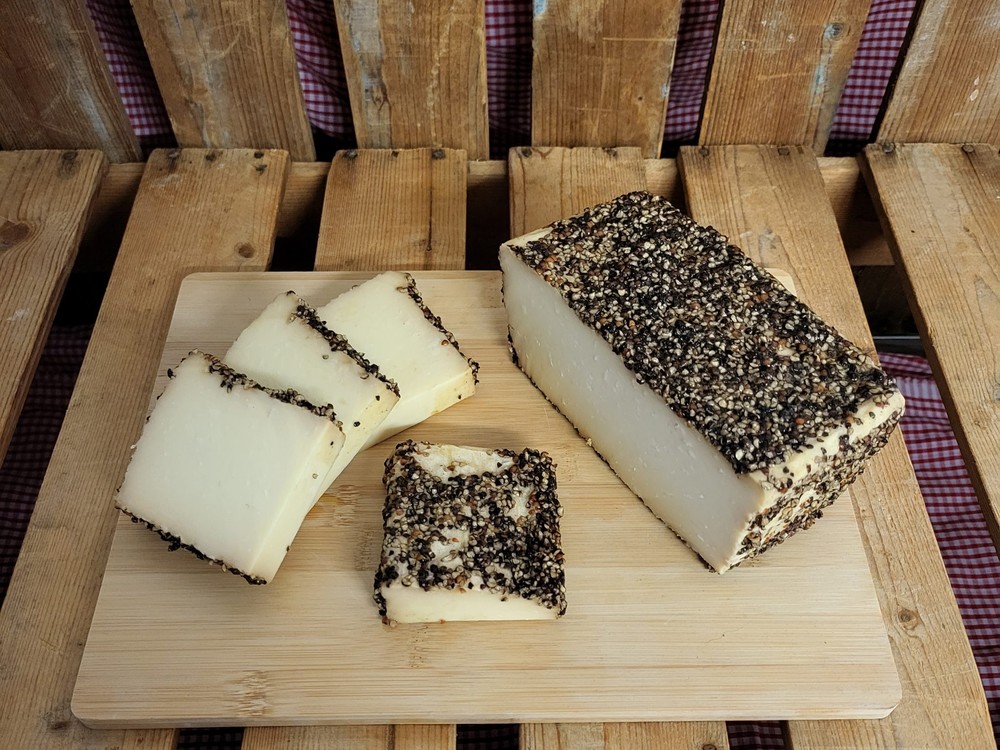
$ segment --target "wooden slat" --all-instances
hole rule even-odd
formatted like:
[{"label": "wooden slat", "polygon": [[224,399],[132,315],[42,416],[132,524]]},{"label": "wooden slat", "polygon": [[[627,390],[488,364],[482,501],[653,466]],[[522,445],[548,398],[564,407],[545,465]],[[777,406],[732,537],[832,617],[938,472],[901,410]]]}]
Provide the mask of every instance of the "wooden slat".
[{"label": "wooden slat", "polygon": [[363,148],[391,148],[445,147],[466,150],[470,159],[489,158],[483,0],[427,0],[418,3],[390,2],[376,3],[365,0],[334,0],[337,22],[358,145]]},{"label": "wooden slat", "polygon": [[703,144],[751,143],[811,145],[818,154],[824,150],[833,116],[872,0],[823,0],[791,3],[780,0],[760,0],[756,2],[730,2],[723,5],[699,140]]},{"label": "wooden slat", "polygon": [[1000,158],[995,147],[987,145],[896,145],[890,152],[877,145],[865,149],[866,174],[885,221],[885,230],[900,268],[911,306],[994,542],[1000,547],[1000,321]]},{"label": "wooden slat", "polygon": [[145,0],[131,4],[178,142],[182,147],[249,148],[280,148],[288,151],[294,161],[311,161],[316,159],[312,136],[303,101],[284,0],[255,0],[244,2],[216,2],[212,0]]},{"label": "wooden slat", "polygon": [[[575,213],[585,207],[611,199],[623,193],[647,189],[645,162],[638,148],[601,149],[580,148],[523,148],[510,150],[508,165],[510,184],[511,236],[518,236]],[[647,748],[692,748],[698,750],[712,743],[720,750],[729,748],[724,722],[696,722],[690,723],[599,724],[577,724],[523,725],[521,729],[521,750],[557,750],[581,747],[603,750],[639,750]]]},{"label": "wooden slat", "polygon": [[0,463],[6,452],[78,248],[90,207],[106,168],[106,161],[102,153],[95,151],[31,151],[0,153],[0,353]]},{"label": "wooden slat", "polygon": [[[899,430],[851,489],[903,688],[903,701],[886,720],[872,721],[790,722],[789,731],[795,750],[818,748],[896,747],[905,748],[993,747],[993,740],[983,690],[950,586]],[[790,271],[802,298],[850,339],[870,350],[873,345],[816,161],[807,148],[746,147],[682,148],[680,162],[689,209],[697,220],[717,227],[761,263]]]},{"label": "wooden slat", "polygon": [[995,0],[939,0],[919,4],[922,8],[880,128],[878,139],[891,142],[1000,142],[1000,57],[996,54],[1000,45],[1000,3]]},{"label": "wooden slat", "polygon": [[138,160],[141,154],[88,14],[84,0],[4,0],[0,5],[0,118],[0,147],[8,149],[100,149],[114,162]]},{"label": "wooden slat", "polygon": [[[465,268],[466,203],[467,165],[465,151],[430,148],[405,150],[356,150],[337,153],[329,169],[314,270],[459,270]],[[279,747],[288,750],[454,750],[457,740],[456,725],[249,727],[244,731],[242,750],[254,750]]]},{"label": "wooden slat", "polygon": [[264,270],[269,262],[288,161],[286,152],[177,150],[154,152],[150,157],[82,368],[27,531],[0,618],[0,704],[5,707],[0,729],[0,748],[88,748],[169,746],[174,733],[130,733],[88,731],[70,713],[70,701],[117,516],[112,500],[145,415],[176,293],[184,276],[197,270]]},{"label": "wooden slat", "polygon": [[645,163],[638,148],[523,148],[510,150],[508,165],[512,236],[518,236],[574,214],[588,206],[608,200],[628,191],[646,189]]},{"label": "wooden slat", "polygon": [[658,157],[663,136],[669,82],[680,16],[681,0],[632,0],[624,3],[607,0],[589,0],[581,2],[551,2],[539,0],[534,3],[532,89],[532,144],[543,146],[638,146],[646,157]]},{"label": "wooden slat", "polygon": [[465,264],[465,224],[467,171],[465,151],[427,148],[407,150],[357,150],[338,152],[332,162],[328,177],[316,257],[316,270],[385,270],[403,268],[415,270],[462,269]]}]

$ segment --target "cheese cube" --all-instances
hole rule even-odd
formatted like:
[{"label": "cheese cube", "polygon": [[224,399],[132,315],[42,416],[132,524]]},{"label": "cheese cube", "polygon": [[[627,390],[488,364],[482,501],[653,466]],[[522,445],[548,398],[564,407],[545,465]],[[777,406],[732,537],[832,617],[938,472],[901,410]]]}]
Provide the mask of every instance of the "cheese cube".
[{"label": "cheese cube", "polygon": [[257,384],[208,354],[194,352],[169,374],[171,379],[159,399],[142,432],[115,500],[118,508],[134,520],[155,531],[175,549],[181,547],[220,565],[258,585],[272,580],[316,496],[317,491],[344,444],[344,435],[330,405],[316,407],[292,390],[275,391]]},{"label": "cheese cube", "polygon": [[713,229],[699,226],[660,197],[635,192],[503,245],[500,255],[510,338],[518,365],[641,500],[713,568],[720,573],[811,525],[828,505],[861,473],[866,460],[884,445],[902,413],[903,400],[893,381],[861,350],[846,340]]},{"label": "cheese cube", "polygon": [[438,621],[556,619],[566,610],[563,556],[560,546],[560,506],[557,498],[554,466],[547,454],[536,451],[491,450],[408,441],[399,444],[386,464],[387,497],[383,512],[384,540],[381,561],[375,577],[375,601],[386,622],[434,622]]},{"label": "cheese cube", "polygon": [[322,483],[320,494],[328,488],[376,431],[399,400],[398,387],[380,373],[378,368],[354,349],[345,337],[328,329],[318,318],[315,311],[292,291],[279,296],[243,331],[224,357],[224,361],[234,369],[271,388],[291,388],[316,405],[330,404],[341,422],[345,437],[344,447]]},{"label": "cheese cube", "polygon": [[378,365],[381,372],[396,382],[399,388],[400,401],[385,420],[365,442],[368,447],[416,424],[474,394],[477,381],[478,364],[463,355],[454,337],[424,303],[411,276],[401,272],[388,272],[379,275],[342,294],[316,312],[326,325],[342,334],[368,359]]}]

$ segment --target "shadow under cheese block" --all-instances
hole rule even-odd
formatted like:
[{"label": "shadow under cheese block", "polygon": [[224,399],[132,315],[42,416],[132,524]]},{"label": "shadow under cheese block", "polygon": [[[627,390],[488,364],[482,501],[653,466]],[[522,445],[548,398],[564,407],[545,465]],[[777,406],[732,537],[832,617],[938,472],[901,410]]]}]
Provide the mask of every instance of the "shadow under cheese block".
[{"label": "shadow under cheese block", "polygon": [[315,406],[292,390],[274,390],[263,387],[210,355],[195,351],[169,372],[170,379],[145,425],[115,500],[118,508],[137,522],[144,523],[175,548],[182,547],[243,577],[252,584],[268,583],[274,576],[317,495],[317,491],[344,445],[344,435],[331,406]]},{"label": "shadow under cheese block", "polygon": [[384,539],[380,563],[375,576],[375,602],[384,621],[402,623],[481,620],[523,620],[556,619],[566,611],[565,584],[560,534],[561,507],[557,498],[555,468],[548,454],[529,449],[519,452],[501,449],[495,450],[407,441],[399,444],[386,463],[384,479],[387,494],[383,513]]},{"label": "shadow under cheese block", "polygon": [[517,364],[641,500],[716,571],[721,573],[811,525],[886,442],[903,411],[903,399],[894,382],[859,348],[846,340],[714,229],[698,225],[662,198],[641,192],[628,194],[503,245],[500,254],[510,339]]},{"label": "shadow under cheese block", "polygon": [[400,400],[384,421],[366,440],[364,449],[425,420],[475,393],[479,365],[462,354],[455,338],[425,304],[412,277],[407,272],[384,272],[344,293],[317,310],[318,317],[330,328],[345,336],[355,348],[398,385]]},{"label": "shadow under cheese block", "polygon": [[323,325],[312,308],[293,291],[277,296],[240,335],[223,359],[229,366],[270,388],[291,388],[314,404],[332,406],[341,423],[345,438],[344,446],[322,483],[320,495],[330,486],[378,429],[399,400],[398,387],[381,374],[377,365],[364,358],[345,337]]}]

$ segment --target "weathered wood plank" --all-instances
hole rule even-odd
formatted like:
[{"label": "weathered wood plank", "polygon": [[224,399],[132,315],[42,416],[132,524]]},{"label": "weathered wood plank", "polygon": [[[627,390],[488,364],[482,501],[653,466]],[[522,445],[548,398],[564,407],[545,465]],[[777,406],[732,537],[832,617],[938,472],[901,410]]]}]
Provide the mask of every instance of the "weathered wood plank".
[{"label": "weathered wood plank", "polygon": [[636,146],[646,158],[659,156],[663,135],[669,83],[680,16],[680,1],[632,0],[623,3],[600,0],[581,2],[543,2],[534,4],[532,88],[532,143],[539,146]]},{"label": "weathered wood plank", "polygon": [[821,154],[872,0],[823,0],[816,2],[789,3],[778,0],[761,0],[757,2],[736,2],[723,4],[699,141],[705,145],[734,143],[807,144]]},{"label": "weathered wood plank", "polygon": [[105,156],[97,151],[26,151],[0,153],[0,353],[0,463],[6,452],[80,243],[90,207],[106,168]]},{"label": "weathered wood plank", "polygon": [[466,150],[471,160],[489,159],[485,49],[485,5],[483,0],[456,0],[415,3],[373,3],[360,0],[334,0],[339,34],[358,145],[363,148],[401,148],[442,147]]},{"label": "weathered wood plank", "polygon": [[[903,701],[887,719],[875,721],[790,722],[789,731],[795,750],[820,748],[891,747],[992,747],[992,735],[984,694],[951,589],[901,436],[898,431],[851,490],[903,689]],[[807,148],[743,147],[682,148],[680,163],[689,208],[696,219],[717,227],[764,265],[782,268],[792,274],[801,297],[850,339],[871,350],[873,345],[816,161]]]},{"label": "weathered wood plank", "polygon": [[310,126],[305,112],[284,0],[261,0],[221,3],[208,0],[146,0],[133,3],[134,13],[178,142],[182,147],[249,148],[278,148],[287,150],[295,161],[311,161],[316,158]]},{"label": "weathered wood plank", "polygon": [[242,750],[260,750],[280,748],[286,750],[453,750],[456,744],[456,727],[452,725],[410,725],[406,726],[338,726],[316,727],[253,727],[245,729]]},{"label": "weathered wood plank", "polygon": [[[518,236],[575,213],[588,206],[608,200],[627,192],[646,189],[646,164],[638,148],[578,148],[523,148],[510,150],[508,165],[510,185],[511,236]],[[521,727],[521,750],[555,750],[581,747],[603,750],[642,750],[646,748],[692,748],[696,750],[713,744],[720,750],[728,748],[725,722],[698,722],[694,723],[582,724],[526,724]]]},{"label": "weathered wood plank", "polygon": [[865,172],[885,221],[885,231],[897,261],[913,312],[994,542],[1000,548],[1000,326],[1000,158],[995,147],[987,145],[899,145],[887,152],[878,145],[865,149]]},{"label": "weathered wood plank", "polygon": [[0,147],[8,149],[102,149],[113,163],[141,159],[141,153],[117,90],[108,70],[103,52],[83,0],[6,0],[0,4],[0,99]]},{"label": "weathered wood plank", "polygon": [[0,704],[5,706],[5,720],[0,723],[0,748],[103,748],[140,743],[164,746],[172,734],[89,731],[72,716],[69,705],[117,516],[112,499],[127,463],[129,451],[141,429],[177,291],[184,276],[197,270],[265,270],[271,254],[276,218],[289,161],[286,152],[177,150],[153,152],[148,162],[89,347],[27,531],[0,618]]},{"label": "weathered wood plank", "polygon": [[462,269],[465,264],[465,228],[467,165],[465,151],[427,148],[403,150],[361,150],[338,152],[332,162],[328,177],[316,257],[316,270],[384,270],[404,268],[414,270]]},{"label": "weathered wood plank", "polygon": [[891,142],[955,142],[959,143],[1000,142],[1000,57],[996,52],[1000,45],[1000,4],[994,0],[947,0],[920,3],[920,14],[879,130],[879,140]]}]

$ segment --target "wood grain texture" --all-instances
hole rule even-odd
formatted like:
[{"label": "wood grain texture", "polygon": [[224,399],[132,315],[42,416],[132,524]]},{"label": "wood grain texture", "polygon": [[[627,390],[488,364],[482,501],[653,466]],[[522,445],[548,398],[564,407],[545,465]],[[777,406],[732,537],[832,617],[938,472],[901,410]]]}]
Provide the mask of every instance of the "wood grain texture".
[{"label": "wood grain texture", "polygon": [[520,741],[520,750],[705,750],[730,750],[725,722],[676,722],[670,723],[545,724],[529,724],[521,726]]},{"label": "wood grain texture", "polygon": [[879,140],[890,142],[955,142],[959,143],[1000,142],[1000,57],[995,53],[1000,46],[1000,4],[994,0],[940,0],[920,3],[920,14],[891,95],[878,135]]},{"label": "wood grain texture", "polygon": [[306,116],[284,0],[246,0],[239,2],[218,2],[214,0],[137,0],[131,4],[179,145],[183,147],[246,148],[274,148],[287,150],[295,161],[311,161],[316,159],[311,130]]},{"label": "wood grain texture", "polygon": [[331,750],[453,750],[456,745],[456,725],[402,725],[398,726],[374,725],[370,726],[257,727],[248,727],[244,732],[242,750]]},{"label": "wood grain texture", "polygon": [[591,205],[609,200],[625,192],[646,189],[645,164],[639,149],[634,147],[614,148],[566,148],[562,147],[536,148],[510,149],[508,164],[512,236],[518,236],[570,216]]},{"label": "wood grain texture", "polygon": [[869,146],[865,152],[866,175],[877,199],[911,306],[994,542],[1000,547],[1000,158],[995,147],[987,145],[899,145],[888,153],[879,146]]},{"label": "wood grain texture", "polygon": [[106,167],[105,155],[96,151],[32,151],[28,152],[0,152],[0,353],[0,463],[5,454],[77,252],[92,201],[98,189]]},{"label": "wood grain texture", "polygon": [[102,149],[113,163],[141,159],[141,153],[106,62],[84,0],[4,0],[0,5],[0,99],[0,147],[7,149]]},{"label": "wood grain texture", "polygon": [[466,153],[460,150],[427,148],[399,150],[355,150],[338,152],[331,165],[327,182],[315,263],[316,270],[379,270],[402,269],[417,270],[460,269],[465,267],[466,198],[467,172]]},{"label": "wood grain texture", "polygon": [[564,2],[543,0],[534,3],[531,141],[536,146],[636,146],[647,157],[659,157],[663,136],[669,84],[680,16],[680,0],[628,0],[624,2],[593,0]]},{"label": "wood grain texture", "polygon": [[824,0],[790,3],[779,0],[756,0],[723,4],[699,138],[701,144],[808,144],[819,154],[824,150],[829,130],[872,0]]},{"label": "wood grain texture", "polygon": [[377,4],[366,0],[333,0],[358,146],[365,148],[402,148],[437,147],[465,149],[470,159],[489,159],[485,49],[485,0],[427,0],[417,3],[390,2]]},{"label": "wood grain texture", "polygon": [[177,291],[184,275],[196,270],[264,269],[270,257],[276,216],[287,169],[285,152],[216,151],[156,151],[150,157],[82,368],[27,531],[0,618],[0,705],[5,705],[5,719],[0,724],[0,748],[104,749],[138,741],[160,743],[161,733],[135,735],[87,730],[70,712],[70,701],[117,516],[111,500],[142,424]]},{"label": "wood grain texture", "polygon": [[[590,205],[611,199],[625,192],[647,189],[647,165],[638,149],[556,148],[511,148],[508,161],[511,236],[515,237],[569,216]],[[584,747],[605,750],[629,750],[647,747],[687,748],[693,735],[722,739],[715,745],[722,750],[729,746],[724,721],[693,723],[648,723],[632,725],[628,744],[622,744],[622,724],[526,724],[521,727],[521,750],[541,750]],[[655,180],[657,187],[668,190],[676,183],[676,171],[668,168],[656,170],[661,179]]]},{"label": "wood grain texture", "polygon": [[[903,701],[888,718],[876,721],[790,722],[789,731],[795,750],[823,748],[888,747],[910,748],[993,747],[993,739],[983,691],[962,623],[901,436],[898,430],[851,490],[903,689]],[[690,210],[698,221],[716,226],[758,261],[789,270],[803,299],[847,337],[873,352],[871,339],[831,210],[827,209],[822,177],[808,148],[746,147],[683,148],[679,159]]]}]

